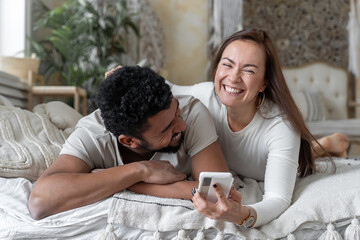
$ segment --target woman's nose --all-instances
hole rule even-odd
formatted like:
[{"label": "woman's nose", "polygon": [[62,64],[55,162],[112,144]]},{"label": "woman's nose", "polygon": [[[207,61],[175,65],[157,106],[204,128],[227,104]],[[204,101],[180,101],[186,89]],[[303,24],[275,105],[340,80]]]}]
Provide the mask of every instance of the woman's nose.
[{"label": "woman's nose", "polygon": [[237,82],[242,81],[242,75],[241,71],[234,70],[230,72],[228,78],[229,76],[229,79],[233,82]]}]

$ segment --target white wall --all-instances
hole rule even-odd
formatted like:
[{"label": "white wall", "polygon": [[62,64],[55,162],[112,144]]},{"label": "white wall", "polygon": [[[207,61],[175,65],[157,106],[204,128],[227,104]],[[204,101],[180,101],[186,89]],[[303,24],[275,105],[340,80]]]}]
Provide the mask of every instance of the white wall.
[{"label": "white wall", "polygon": [[164,42],[165,48],[165,69],[167,70],[168,80],[174,83],[182,85],[189,85],[207,80],[207,74],[206,70],[207,60],[207,31],[208,7],[207,0],[149,0],[149,2],[160,21],[164,32],[165,38]]},{"label": "white wall", "polygon": [[[169,80],[175,83],[185,85],[201,82],[207,80],[206,70],[207,58],[207,0],[170,0],[166,1],[162,0],[149,0],[149,1],[158,17],[162,26],[165,36],[165,69],[167,70]],[[8,55],[12,56],[24,49],[26,43],[24,33],[31,25],[29,21],[25,21],[28,7],[24,4],[29,5],[30,0],[0,0],[0,55]],[[53,0],[49,1],[43,1],[51,8],[60,5],[65,1],[62,0]],[[34,32],[33,37],[37,39],[43,38],[44,33],[40,31]],[[20,57],[24,55],[17,54]]]},{"label": "white wall", "polygon": [[23,52],[25,48],[25,0],[0,0],[0,55],[7,56],[16,56],[20,57],[25,56]]}]

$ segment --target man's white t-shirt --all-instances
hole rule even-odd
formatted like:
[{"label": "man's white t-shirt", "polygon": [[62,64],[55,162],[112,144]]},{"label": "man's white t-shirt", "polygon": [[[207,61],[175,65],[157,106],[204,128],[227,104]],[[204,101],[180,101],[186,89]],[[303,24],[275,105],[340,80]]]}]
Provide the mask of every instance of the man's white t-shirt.
[{"label": "man's white t-shirt", "polygon": [[276,218],[289,207],[291,201],[297,175],[298,162],[300,146],[300,135],[293,130],[288,121],[284,120],[276,106],[267,102],[259,109],[250,123],[243,130],[234,133],[229,127],[226,108],[217,97],[212,82],[205,82],[189,86],[178,86],[170,83],[174,96],[187,95],[191,95],[199,99],[209,110],[213,117],[218,136],[218,141],[222,149],[230,170],[241,176],[252,178],[257,180],[264,181],[264,193],[262,201],[251,205],[257,211],[257,220],[254,226],[261,226]]},{"label": "man's white t-shirt", "polygon": [[[68,154],[79,158],[86,162],[91,169],[102,168],[107,168],[124,165],[120,151],[119,151],[117,138],[111,133],[105,129],[99,108],[89,115],[81,119],[76,126],[75,130],[69,137],[64,144],[60,154]],[[187,126],[184,136],[184,140],[178,152],[173,154],[156,152],[150,160],[168,160],[178,170],[187,174],[191,174],[190,162],[191,158],[199,152],[217,140],[217,135],[211,115],[205,106],[198,100],[189,96],[178,96],[179,108],[181,111],[181,115]]]}]

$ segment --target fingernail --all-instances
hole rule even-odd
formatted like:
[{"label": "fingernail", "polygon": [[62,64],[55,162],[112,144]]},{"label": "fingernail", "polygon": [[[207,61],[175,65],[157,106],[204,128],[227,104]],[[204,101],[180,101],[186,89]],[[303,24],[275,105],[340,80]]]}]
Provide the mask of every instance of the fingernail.
[{"label": "fingernail", "polygon": [[213,184],[213,187],[216,188],[217,188],[217,184]]},{"label": "fingernail", "polygon": [[191,192],[193,197],[196,192],[196,189],[194,188],[193,187]]}]

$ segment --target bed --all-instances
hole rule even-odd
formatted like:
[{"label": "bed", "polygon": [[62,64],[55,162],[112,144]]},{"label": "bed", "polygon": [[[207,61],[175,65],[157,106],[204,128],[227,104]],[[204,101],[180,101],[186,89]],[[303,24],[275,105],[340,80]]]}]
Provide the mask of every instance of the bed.
[{"label": "bed", "polygon": [[[162,239],[178,240],[183,239],[315,239],[360,239],[360,161],[352,158],[333,158],[338,170],[331,174],[331,166],[320,159],[317,164],[321,171],[305,178],[297,180],[291,206],[275,220],[257,229],[246,229],[233,224],[206,218],[197,213],[189,200],[161,198],[137,194],[127,191],[118,192],[111,197],[96,203],[61,213],[36,221],[31,218],[27,206],[27,200],[37,176],[54,160],[67,136],[71,133],[77,121],[81,118],[80,114],[70,107],[60,102],[52,102],[38,105],[31,111],[11,106],[1,101],[0,106],[0,239]],[[244,205],[261,199],[263,192],[263,183],[252,179],[235,176],[234,186],[242,192]],[[307,89],[298,89],[302,92]]]},{"label": "bed", "polygon": [[360,120],[355,118],[356,109],[359,105],[354,98],[356,86],[351,76],[346,69],[334,66],[328,63],[319,61],[310,63],[297,67],[284,67],[283,72],[288,85],[294,99],[303,115],[310,130],[315,136],[319,137],[331,134],[335,132],[341,132],[349,136],[350,140],[359,141],[360,131]]}]

